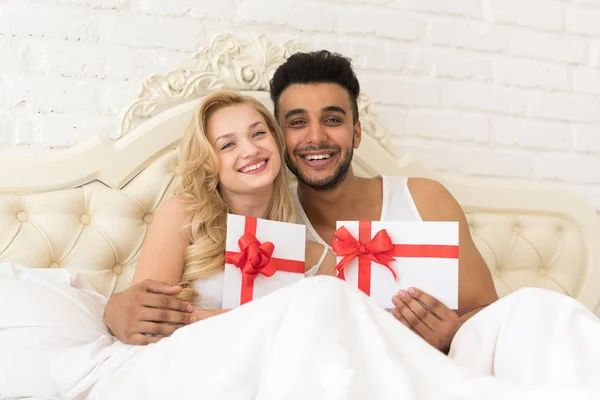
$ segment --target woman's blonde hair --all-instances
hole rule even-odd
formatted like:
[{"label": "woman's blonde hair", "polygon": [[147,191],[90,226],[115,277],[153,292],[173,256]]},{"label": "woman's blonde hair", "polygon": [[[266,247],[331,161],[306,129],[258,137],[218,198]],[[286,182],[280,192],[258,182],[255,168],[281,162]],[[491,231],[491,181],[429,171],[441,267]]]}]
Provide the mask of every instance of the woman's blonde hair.
[{"label": "woman's blonde hair", "polygon": [[[186,129],[180,145],[179,163],[175,171],[180,179],[175,191],[185,202],[190,215],[186,225],[190,241],[185,253],[185,264],[180,284],[184,288],[177,297],[182,300],[194,303],[199,295],[193,286],[195,280],[206,278],[223,270],[225,259],[226,216],[230,209],[219,187],[218,159],[213,147],[206,137],[208,120],[216,111],[229,106],[242,105],[250,106],[260,113],[274,138],[283,164],[285,147],[285,141],[282,131],[271,114],[264,105],[253,97],[241,95],[235,92],[220,90],[208,95],[194,113]],[[290,195],[284,165],[275,178],[273,196],[265,218],[270,220],[292,222],[295,217],[293,204]]]}]

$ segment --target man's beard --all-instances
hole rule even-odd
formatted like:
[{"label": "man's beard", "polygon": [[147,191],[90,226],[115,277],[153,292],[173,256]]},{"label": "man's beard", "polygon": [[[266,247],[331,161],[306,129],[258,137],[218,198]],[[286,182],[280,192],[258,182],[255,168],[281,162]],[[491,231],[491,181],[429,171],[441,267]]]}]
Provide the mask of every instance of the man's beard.
[{"label": "man's beard", "polygon": [[[299,168],[291,162],[287,152],[285,158],[288,169],[295,175],[298,181],[316,190],[329,190],[338,186],[346,176],[350,168],[353,155],[353,147],[350,148],[341,164],[337,168],[333,175],[322,179],[317,179],[311,180],[300,172]],[[314,149],[318,151],[323,149]]]}]

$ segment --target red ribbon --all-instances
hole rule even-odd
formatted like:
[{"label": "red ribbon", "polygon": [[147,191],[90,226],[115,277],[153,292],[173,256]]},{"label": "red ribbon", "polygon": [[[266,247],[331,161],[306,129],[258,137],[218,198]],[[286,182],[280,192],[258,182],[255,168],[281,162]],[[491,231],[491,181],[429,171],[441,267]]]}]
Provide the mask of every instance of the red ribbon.
[{"label": "red ribbon", "polygon": [[397,275],[389,263],[397,257],[426,258],[458,258],[458,246],[446,245],[397,245],[393,244],[389,235],[385,229],[380,230],[371,241],[371,221],[359,221],[359,234],[358,240],[351,235],[344,225],[333,233],[335,238],[332,242],[332,249],[337,256],[343,257],[336,267],[337,275],[340,279],[345,280],[344,270],[351,260],[358,256],[358,288],[370,296],[371,276],[371,260],[389,269],[396,280]]},{"label": "red ribbon", "polygon": [[253,217],[245,217],[245,222],[244,233],[238,241],[240,252],[233,252],[227,251],[225,257],[225,262],[234,265],[240,269],[242,274],[242,283],[240,299],[240,305],[251,301],[253,297],[253,291],[254,281],[259,274],[271,277],[277,271],[300,273],[305,273],[305,265],[303,261],[290,260],[272,257],[273,252],[275,248],[274,244],[270,242],[261,243],[256,237],[257,223],[257,219]]}]

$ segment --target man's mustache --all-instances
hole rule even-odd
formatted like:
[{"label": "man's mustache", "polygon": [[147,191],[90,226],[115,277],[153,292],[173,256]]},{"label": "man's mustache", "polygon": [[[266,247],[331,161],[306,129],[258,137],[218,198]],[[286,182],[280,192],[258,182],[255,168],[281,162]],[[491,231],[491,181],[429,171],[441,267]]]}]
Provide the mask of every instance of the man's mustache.
[{"label": "man's mustache", "polygon": [[321,145],[317,146],[309,146],[302,148],[293,150],[295,154],[300,153],[306,152],[323,151],[323,150],[335,152],[341,151],[341,147],[337,146]]}]

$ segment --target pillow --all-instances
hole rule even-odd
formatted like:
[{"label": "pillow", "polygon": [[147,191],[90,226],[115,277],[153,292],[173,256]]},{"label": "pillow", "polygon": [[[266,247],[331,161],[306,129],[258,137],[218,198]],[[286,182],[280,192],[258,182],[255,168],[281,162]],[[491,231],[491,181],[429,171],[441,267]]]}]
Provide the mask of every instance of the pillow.
[{"label": "pillow", "polygon": [[71,276],[68,271],[60,269],[38,269],[30,268],[14,263],[2,263],[0,267],[0,355],[0,399],[27,397],[38,397],[48,399],[60,399],[54,378],[52,378],[48,355],[49,351],[83,345],[97,340],[103,336],[110,336],[102,318],[107,299],[95,291],[92,286],[79,276]]}]

